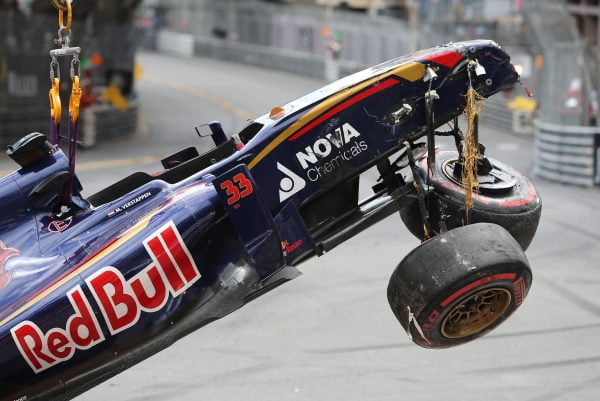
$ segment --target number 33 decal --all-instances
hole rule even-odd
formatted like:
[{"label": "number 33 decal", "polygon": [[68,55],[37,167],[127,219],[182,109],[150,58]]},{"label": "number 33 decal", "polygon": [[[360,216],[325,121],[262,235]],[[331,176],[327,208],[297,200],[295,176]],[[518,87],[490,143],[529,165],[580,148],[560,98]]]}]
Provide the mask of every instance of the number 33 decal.
[{"label": "number 33 decal", "polygon": [[240,199],[252,194],[253,190],[252,184],[243,173],[239,173],[233,177],[233,180],[228,180],[223,182],[220,186],[221,189],[225,191],[226,195],[228,196],[227,200],[228,206],[238,202]]}]

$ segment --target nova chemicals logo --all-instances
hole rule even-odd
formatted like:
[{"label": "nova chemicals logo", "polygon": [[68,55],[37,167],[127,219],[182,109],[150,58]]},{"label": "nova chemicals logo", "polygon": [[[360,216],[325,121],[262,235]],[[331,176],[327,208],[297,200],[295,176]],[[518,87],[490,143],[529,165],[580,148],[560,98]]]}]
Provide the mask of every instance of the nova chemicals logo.
[{"label": "nova chemicals logo", "polygon": [[282,163],[277,162],[277,169],[287,176],[281,179],[279,187],[279,194],[280,202],[282,202],[300,191],[305,188],[306,184],[305,180],[281,164]]},{"label": "nova chemicals logo", "polygon": [[318,139],[310,146],[306,146],[305,149],[296,153],[296,158],[302,168],[305,170],[306,176],[311,182],[315,182],[325,176],[333,173],[340,167],[347,162],[355,158],[368,149],[368,145],[365,141],[360,139],[361,135],[350,123],[345,123],[333,131]]}]

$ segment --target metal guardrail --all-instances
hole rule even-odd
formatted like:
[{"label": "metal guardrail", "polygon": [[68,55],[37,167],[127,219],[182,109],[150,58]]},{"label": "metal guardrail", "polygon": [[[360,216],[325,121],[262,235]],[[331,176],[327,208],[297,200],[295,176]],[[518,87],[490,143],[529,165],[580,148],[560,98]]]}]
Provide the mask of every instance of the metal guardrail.
[{"label": "metal guardrail", "polygon": [[542,122],[538,120],[535,122],[536,128],[536,137],[534,167],[535,174],[541,177],[562,183],[586,186],[600,185],[600,127],[568,126]]},{"label": "metal guardrail", "polygon": [[[184,57],[201,56],[241,63],[298,74],[321,79],[325,79],[325,58],[303,52],[239,42],[202,37],[195,37],[189,34],[161,30],[146,37],[145,48],[160,51],[158,52]],[[340,75],[344,76],[367,67],[361,64],[345,60],[339,60]]]},{"label": "metal guardrail", "polygon": [[[318,57],[323,57],[327,51],[329,40],[335,35],[340,44],[339,55],[341,59],[350,60],[367,65],[372,65],[416,49],[418,37],[407,21],[389,17],[370,17],[365,14],[328,8],[284,2],[249,0],[240,1],[188,0],[161,0],[159,12],[163,13],[165,22],[171,31],[189,34],[197,37],[225,39],[253,45],[291,50]],[[324,30],[330,34],[323,34]]]},{"label": "metal guardrail", "polygon": [[208,38],[197,38],[195,45],[195,54],[206,56],[223,60],[237,62],[299,74],[316,78],[324,78],[324,72],[325,68],[323,59],[318,57],[284,49],[270,49],[263,46],[250,44],[230,43],[222,45],[216,40],[212,40]]}]

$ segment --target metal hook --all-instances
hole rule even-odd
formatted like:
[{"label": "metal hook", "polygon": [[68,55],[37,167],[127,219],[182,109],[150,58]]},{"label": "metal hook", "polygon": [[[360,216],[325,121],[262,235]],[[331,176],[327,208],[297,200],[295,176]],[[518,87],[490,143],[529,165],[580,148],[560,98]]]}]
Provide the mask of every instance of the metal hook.
[{"label": "metal hook", "polygon": [[50,64],[50,79],[51,83],[53,83],[55,78],[58,78],[60,81],[61,76],[60,75],[60,67],[56,57],[52,57],[52,60]]},{"label": "metal hook", "polygon": [[70,75],[71,80],[74,80],[75,78],[80,76],[80,62],[79,58],[77,54],[74,54],[71,62]]}]

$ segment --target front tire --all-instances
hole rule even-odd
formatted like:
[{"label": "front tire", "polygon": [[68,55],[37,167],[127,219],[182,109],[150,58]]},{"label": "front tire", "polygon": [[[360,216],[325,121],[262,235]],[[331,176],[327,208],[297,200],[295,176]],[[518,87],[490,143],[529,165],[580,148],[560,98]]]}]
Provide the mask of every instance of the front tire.
[{"label": "front tire", "polygon": [[390,279],[387,292],[389,303],[396,317],[415,343],[426,348],[444,348],[461,344],[477,339],[497,327],[521,305],[531,286],[532,274],[525,254],[513,237],[503,228],[495,224],[479,223],[451,230],[425,242],[408,254],[396,268]]},{"label": "front tire", "polygon": [[[458,153],[454,151],[438,151],[436,155],[436,167],[435,174],[427,174],[426,158],[422,160],[418,167],[423,177],[427,177],[426,182],[433,187],[433,191],[426,197],[426,203],[429,214],[429,220],[433,230],[441,232],[442,221],[448,230],[473,223],[486,222],[500,225],[510,232],[524,250],[528,248],[536,232],[541,214],[542,204],[541,199],[532,183],[524,176],[498,160],[488,158],[498,174],[508,174],[515,184],[511,187],[500,191],[483,192],[473,197],[473,207],[469,212],[469,219],[467,219],[465,206],[466,190],[450,173],[453,164],[458,158]],[[401,218],[411,233],[421,240],[425,239],[422,218],[417,203],[415,202],[400,211]]]}]

